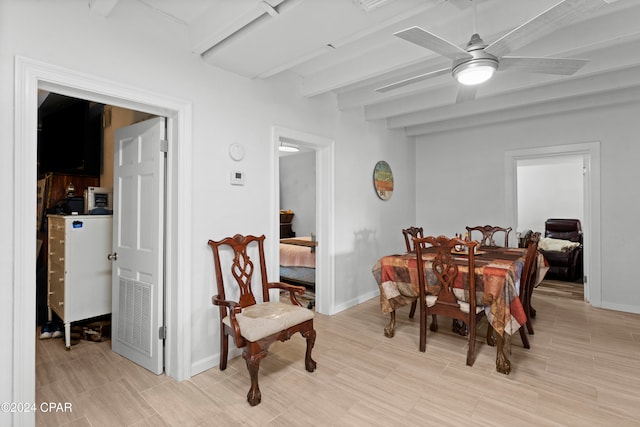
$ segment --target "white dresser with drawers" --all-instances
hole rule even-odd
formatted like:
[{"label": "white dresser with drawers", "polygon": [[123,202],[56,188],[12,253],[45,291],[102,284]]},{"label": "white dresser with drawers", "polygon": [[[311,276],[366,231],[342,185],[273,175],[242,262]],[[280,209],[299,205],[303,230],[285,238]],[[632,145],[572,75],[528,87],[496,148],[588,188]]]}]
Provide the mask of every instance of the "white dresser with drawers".
[{"label": "white dresser with drawers", "polygon": [[63,320],[65,328],[65,347],[70,350],[70,323],[111,313],[112,307],[111,275],[112,265],[108,259],[112,246],[112,215],[48,215],[48,304],[50,321],[53,311]]}]

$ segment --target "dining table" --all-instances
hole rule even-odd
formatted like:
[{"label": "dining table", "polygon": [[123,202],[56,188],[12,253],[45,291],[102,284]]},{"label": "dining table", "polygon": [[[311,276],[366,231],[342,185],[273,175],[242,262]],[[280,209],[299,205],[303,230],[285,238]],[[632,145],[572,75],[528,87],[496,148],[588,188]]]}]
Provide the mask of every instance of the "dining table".
[{"label": "dining table", "polygon": [[[509,337],[518,331],[520,327],[526,323],[527,317],[519,297],[519,283],[525,260],[526,248],[516,248],[481,246],[475,256],[476,300],[478,305],[483,305],[488,322],[496,333],[495,341],[488,336],[488,345],[497,344],[496,368],[500,373],[509,374],[512,365],[504,352],[505,346],[509,347]],[[380,290],[380,306],[383,314],[390,314],[390,322],[384,329],[385,336],[392,338],[395,332],[395,310],[415,302],[419,296],[417,273],[417,257],[415,252],[382,256],[371,270]],[[435,257],[435,248],[422,249],[422,260],[425,272],[430,271]],[[455,263],[462,267],[468,265],[468,254],[455,254],[453,258]],[[427,286],[436,284],[428,282],[431,275],[427,275]]]}]

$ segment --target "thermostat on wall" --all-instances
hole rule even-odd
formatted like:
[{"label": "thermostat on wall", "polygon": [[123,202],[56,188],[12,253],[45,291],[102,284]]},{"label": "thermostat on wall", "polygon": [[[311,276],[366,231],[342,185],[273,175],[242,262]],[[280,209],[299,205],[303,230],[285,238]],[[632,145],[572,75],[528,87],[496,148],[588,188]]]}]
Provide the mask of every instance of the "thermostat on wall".
[{"label": "thermostat on wall", "polygon": [[236,161],[241,161],[244,157],[244,150],[243,146],[237,143],[236,143],[229,145],[229,154],[232,159]]},{"label": "thermostat on wall", "polygon": [[232,171],[231,173],[231,177],[230,181],[231,185],[244,185],[244,173],[240,171]]}]

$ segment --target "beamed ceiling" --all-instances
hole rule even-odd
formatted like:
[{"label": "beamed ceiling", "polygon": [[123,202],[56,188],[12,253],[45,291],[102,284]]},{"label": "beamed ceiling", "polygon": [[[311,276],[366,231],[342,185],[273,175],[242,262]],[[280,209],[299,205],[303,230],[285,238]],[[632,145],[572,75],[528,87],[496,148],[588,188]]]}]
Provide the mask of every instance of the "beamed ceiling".
[{"label": "beamed ceiling", "polygon": [[[456,103],[457,83],[449,73],[382,93],[377,88],[406,78],[451,66],[451,60],[393,35],[397,31],[418,26],[464,48],[475,29],[488,44],[558,3],[558,0],[477,0],[409,0],[135,0],[152,14],[161,14],[183,25],[188,35],[190,51],[209,64],[250,79],[268,80],[283,72],[299,77],[301,97],[312,97],[333,93],[341,110],[363,109],[367,120],[385,122],[389,129],[402,129],[411,137],[500,121],[640,99],[640,0],[600,0],[603,6],[510,53],[511,55],[589,59],[588,64],[570,77],[500,69],[489,81],[479,86],[475,100]],[[92,12],[109,18],[124,0],[89,0]]]}]

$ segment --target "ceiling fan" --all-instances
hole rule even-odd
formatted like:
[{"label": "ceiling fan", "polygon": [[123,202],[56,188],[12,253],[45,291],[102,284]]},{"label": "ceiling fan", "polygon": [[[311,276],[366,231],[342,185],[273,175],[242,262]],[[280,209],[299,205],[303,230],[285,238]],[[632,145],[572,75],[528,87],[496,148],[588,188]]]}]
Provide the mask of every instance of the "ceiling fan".
[{"label": "ceiling fan", "polygon": [[[465,49],[421,28],[416,26],[394,33],[398,37],[445,56],[454,61],[450,67],[418,75],[374,89],[379,92],[387,92],[420,81],[450,73],[459,81],[457,103],[475,99],[477,85],[490,79],[497,70],[510,69],[531,72],[562,75],[572,75],[589,61],[581,59],[538,57],[504,56],[510,52],[526,45],[533,41],[583,17],[599,8],[612,0],[564,0],[487,45],[475,31]],[[473,3],[475,10],[477,0]]]}]

